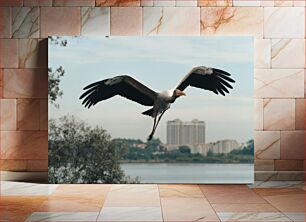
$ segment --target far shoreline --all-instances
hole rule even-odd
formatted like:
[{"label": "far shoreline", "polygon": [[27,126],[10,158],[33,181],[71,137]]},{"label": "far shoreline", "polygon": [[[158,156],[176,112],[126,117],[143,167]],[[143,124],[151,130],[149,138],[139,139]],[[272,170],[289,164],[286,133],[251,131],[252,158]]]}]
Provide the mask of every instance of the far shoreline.
[{"label": "far shoreline", "polygon": [[224,163],[217,163],[201,162],[150,162],[140,161],[138,162],[119,162],[119,164],[219,164],[217,165],[224,164],[254,164],[254,162],[247,163],[245,162],[240,162]]}]

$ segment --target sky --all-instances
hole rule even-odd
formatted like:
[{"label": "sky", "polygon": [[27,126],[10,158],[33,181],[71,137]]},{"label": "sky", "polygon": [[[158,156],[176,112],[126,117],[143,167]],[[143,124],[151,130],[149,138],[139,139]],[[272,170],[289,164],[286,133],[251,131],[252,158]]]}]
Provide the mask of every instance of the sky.
[{"label": "sky", "polygon": [[128,74],[157,92],[174,88],[187,73],[195,66],[202,65],[222,69],[232,74],[232,78],[236,81],[230,93],[225,96],[217,95],[210,91],[189,87],[185,89],[187,96],[179,98],[164,115],[155,134],[155,138],[160,138],[165,144],[166,140],[166,124],[168,120],[179,119],[183,121],[190,121],[195,118],[206,122],[206,142],[212,142],[224,139],[235,139],[241,143],[253,138],[253,125],[254,121],[253,112],[253,37],[98,37],[63,37],[69,41],[66,47],[49,44],[49,67],[55,69],[61,65],[66,71],[60,83],[60,87],[63,91],[63,96],[57,100],[59,108],[49,105],[49,118],[57,118],[69,113],[93,126],[98,125],[107,130],[113,138],[130,138],[146,140],[152,128],[153,119],[140,113],[150,108],[118,96],[101,102],[89,109],[83,107],[78,97],[83,93],[83,88],[90,83],[123,74]]}]

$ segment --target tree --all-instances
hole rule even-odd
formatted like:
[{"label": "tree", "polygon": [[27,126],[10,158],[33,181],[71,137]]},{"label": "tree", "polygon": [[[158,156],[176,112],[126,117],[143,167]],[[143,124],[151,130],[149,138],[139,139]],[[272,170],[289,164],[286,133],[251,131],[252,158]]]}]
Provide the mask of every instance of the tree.
[{"label": "tree", "polygon": [[[64,76],[65,72],[65,71],[62,66],[59,66],[57,69],[53,70],[52,67],[49,67],[48,70],[48,96],[49,102],[55,106],[57,109],[59,106],[56,102],[57,99],[63,95],[63,91],[61,90],[60,89],[59,84],[62,77]],[[67,46],[68,42],[67,40],[62,37],[50,36],[49,39],[49,43],[53,45],[58,45],[62,47],[63,47]]]},{"label": "tree", "polygon": [[186,154],[190,154],[191,152],[190,148],[187,146],[180,146],[179,149],[180,152]]},{"label": "tree", "polygon": [[61,88],[59,87],[60,81],[60,79],[64,76],[65,72],[65,71],[61,65],[60,67],[53,71],[52,68],[48,68],[48,96],[49,102],[58,108],[59,106],[56,102],[57,99],[63,95],[63,91],[59,89]]},{"label": "tree", "polygon": [[[57,108],[59,108],[59,104],[55,102],[58,98],[63,96],[63,91],[62,89],[61,91],[59,86],[61,78],[64,76],[65,72],[65,71],[62,66],[59,66],[58,68],[54,70],[50,67],[48,69],[48,96],[49,102],[55,106]],[[66,47],[68,43],[67,39],[63,38],[65,37],[57,36],[49,36],[49,44],[54,45],[56,45],[62,47]]]},{"label": "tree", "polygon": [[60,36],[49,36],[49,39],[48,37],[50,44],[62,46],[67,46],[68,41],[62,37]]},{"label": "tree", "polygon": [[208,158],[209,157],[212,157],[214,155],[212,151],[210,149],[207,153]]},{"label": "tree", "polygon": [[49,183],[117,183],[136,182],[126,178],[123,171],[120,167],[119,161],[125,153],[125,147],[115,142],[111,141],[110,135],[101,127],[90,127],[82,121],[78,120],[73,116],[68,115],[62,117],[57,121],[52,118],[49,122]]},{"label": "tree", "polygon": [[153,138],[153,139],[147,142],[146,144],[146,148],[145,148],[147,152],[151,153],[159,150],[159,148],[161,144],[161,143],[160,139],[157,139]]}]

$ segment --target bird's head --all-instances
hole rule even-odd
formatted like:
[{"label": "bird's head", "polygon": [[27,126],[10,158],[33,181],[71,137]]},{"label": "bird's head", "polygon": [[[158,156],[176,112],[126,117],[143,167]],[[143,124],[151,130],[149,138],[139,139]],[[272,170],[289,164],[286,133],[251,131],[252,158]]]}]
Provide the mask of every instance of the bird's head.
[{"label": "bird's head", "polygon": [[182,91],[178,89],[175,89],[173,93],[173,95],[176,99],[177,98],[181,96],[186,96],[186,94]]}]

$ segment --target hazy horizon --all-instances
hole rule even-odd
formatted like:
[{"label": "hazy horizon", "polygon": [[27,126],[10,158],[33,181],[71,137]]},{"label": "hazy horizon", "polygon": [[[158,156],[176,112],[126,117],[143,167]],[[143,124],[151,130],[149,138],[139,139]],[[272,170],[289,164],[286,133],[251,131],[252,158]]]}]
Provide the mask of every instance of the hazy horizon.
[{"label": "hazy horizon", "polygon": [[89,109],[83,107],[79,98],[83,91],[83,87],[93,82],[123,74],[129,74],[147,86],[157,91],[161,91],[174,88],[190,69],[198,65],[210,66],[228,71],[236,81],[229,95],[225,96],[216,95],[210,91],[188,87],[185,91],[188,96],[178,99],[164,115],[157,129],[155,136],[166,143],[166,124],[168,120],[180,119],[185,122],[194,119],[203,120],[206,124],[206,139],[207,143],[225,139],[234,139],[241,143],[253,138],[253,37],[113,37],[105,38],[71,37],[63,37],[68,40],[67,46],[49,45],[49,67],[56,68],[61,65],[67,71],[59,84],[64,93],[63,97],[58,99],[59,109],[49,104],[49,118],[57,118],[69,113],[93,126],[98,124],[108,131],[113,138],[129,138],[146,140],[152,128],[153,119],[140,113],[150,108],[118,96],[102,102]]}]

